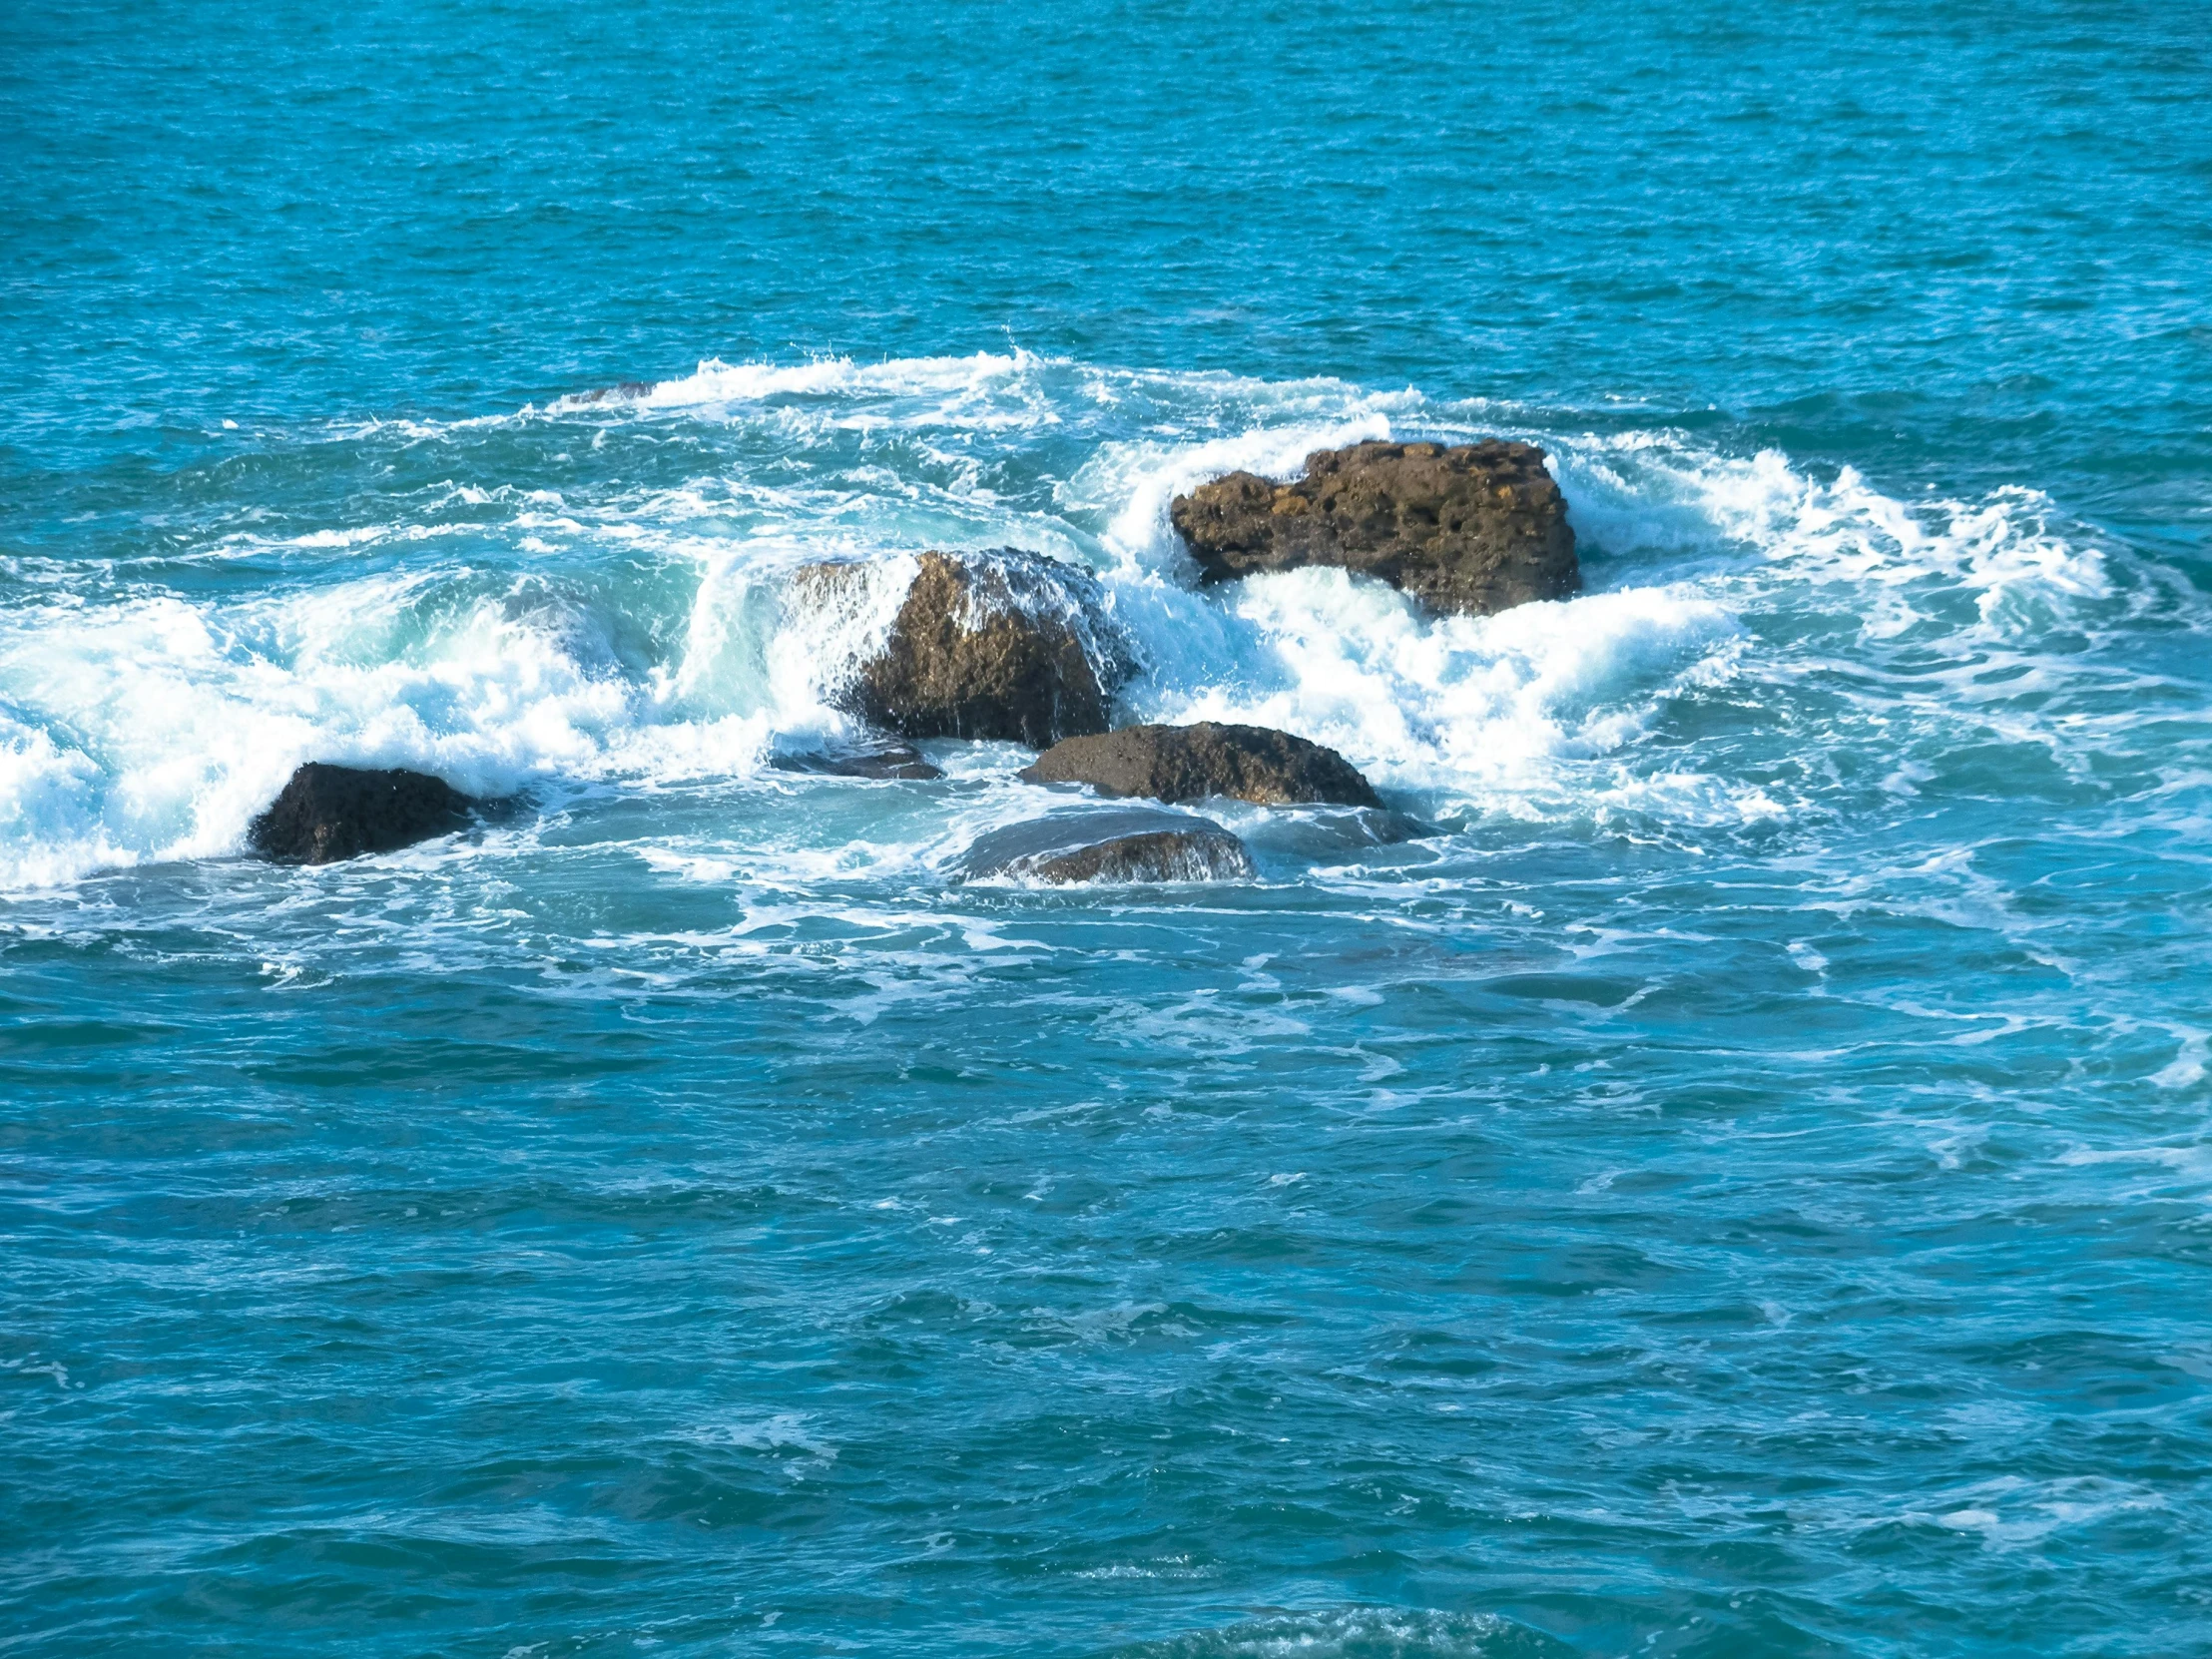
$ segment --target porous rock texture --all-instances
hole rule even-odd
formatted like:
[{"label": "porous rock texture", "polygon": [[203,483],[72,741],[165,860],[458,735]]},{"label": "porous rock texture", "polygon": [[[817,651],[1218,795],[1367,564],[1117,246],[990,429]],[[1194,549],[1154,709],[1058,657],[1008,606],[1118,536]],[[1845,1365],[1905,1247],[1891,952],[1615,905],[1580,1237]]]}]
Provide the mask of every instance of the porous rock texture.
[{"label": "porous rock texture", "polygon": [[1377,808],[1382,804],[1364,776],[1336,751],[1288,733],[1264,727],[1204,722],[1186,726],[1142,725],[1062,741],[1044,754],[1020,776],[1030,783],[1081,783],[1111,797],[1145,797],[1171,803],[1225,796],[1263,805],[1332,804]]},{"label": "porous rock texture", "polygon": [[1208,582],[1316,565],[1337,566],[1382,579],[1438,611],[1485,615],[1529,601],[1567,598],[1581,587],[1574,540],[1561,495],[1536,445],[1492,439],[1469,445],[1372,442],[1309,454],[1303,479],[1282,485],[1240,470],[1174,499],[1170,516]]},{"label": "porous rock texture", "polygon": [[1256,870],[1242,840],[1212,821],[1186,814],[1123,810],[1111,812],[1065,815],[1009,826],[977,838],[961,861],[963,877],[1029,880],[1056,884],[1234,880],[1251,878]]},{"label": "porous rock texture", "polygon": [[[909,739],[944,737],[1013,741],[1041,750],[1069,736],[1106,730],[1112,692],[1125,670],[1099,584],[1088,572],[1036,553],[1004,549],[980,553],[924,552],[887,635],[832,696],[843,708],[878,727]],[[867,582],[867,567],[853,562],[805,566],[794,578],[799,593],[819,603],[834,603],[842,591]]]},{"label": "porous rock texture", "polygon": [[249,826],[249,843],[259,855],[280,862],[319,864],[393,849],[463,829],[481,804],[434,777],[402,769],[372,770],[309,762],[297,768],[272,805]]}]

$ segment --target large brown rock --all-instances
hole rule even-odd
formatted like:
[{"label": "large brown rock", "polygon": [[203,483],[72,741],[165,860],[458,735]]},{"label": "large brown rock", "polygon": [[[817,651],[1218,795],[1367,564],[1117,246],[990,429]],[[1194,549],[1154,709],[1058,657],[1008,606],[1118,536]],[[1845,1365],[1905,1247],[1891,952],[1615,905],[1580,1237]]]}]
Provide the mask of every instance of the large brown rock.
[{"label": "large brown rock", "polygon": [[[1014,741],[1040,750],[1069,736],[1106,730],[1112,693],[1125,670],[1097,579],[1077,567],[1019,549],[983,553],[924,553],[882,646],[856,665],[849,683],[831,692],[838,705],[876,726],[909,739],[944,737]],[[869,579],[867,566],[843,563],[806,566],[794,578],[800,592],[822,602]]]},{"label": "large brown rock", "polygon": [[1208,582],[1314,565],[1338,566],[1382,578],[1439,611],[1486,615],[1527,601],[1566,598],[1581,587],[1574,540],[1561,495],[1534,445],[1490,439],[1473,445],[1372,442],[1309,454],[1304,478],[1282,486],[1248,472],[1233,473],[1173,500],[1170,516]]},{"label": "large brown rock", "polygon": [[465,828],[482,805],[432,776],[401,769],[367,770],[310,762],[297,768],[275,802],[249,826],[249,843],[258,854],[279,862],[318,864],[394,849]]},{"label": "large brown rock", "polygon": [[1146,797],[1170,803],[1224,796],[1264,805],[1323,803],[1378,808],[1382,802],[1362,774],[1335,751],[1287,733],[1263,727],[1205,722],[1187,726],[1145,725],[1065,740],[1045,753],[1020,776],[1030,783],[1081,783],[1112,797]]},{"label": "large brown rock", "polygon": [[1008,879],[1056,884],[1234,880],[1252,878],[1256,869],[1242,840],[1212,821],[1191,815],[1144,809],[1118,809],[1056,816],[1006,827],[977,838],[962,858],[960,871],[964,879]]}]

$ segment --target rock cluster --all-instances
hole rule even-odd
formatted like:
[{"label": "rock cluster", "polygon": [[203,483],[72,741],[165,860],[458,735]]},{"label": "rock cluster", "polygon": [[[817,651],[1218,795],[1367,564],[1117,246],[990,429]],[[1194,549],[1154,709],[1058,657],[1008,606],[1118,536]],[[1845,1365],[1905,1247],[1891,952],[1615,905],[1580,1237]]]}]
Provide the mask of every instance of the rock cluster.
[{"label": "rock cluster", "polygon": [[1534,445],[1492,439],[1471,445],[1372,442],[1310,454],[1301,480],[1280,485],[1248,472],[1235,472],[1174,499],[1170,517],[1208,582],[1314,565],[1337,566],[1382,579],[1439,611],[1486,615],[1524,602],[1568,598],[1581,586],[1574,541],[1560,493]]},{"label": "rock cluster", "polygon": [[1264,727],[1203,722],[1188,726],[1142,725],[1062,741],[1020,775],[1028,782],[1084,784],[1109,797],[1144,797],[1170,803],[1225,797],[1264,805],[1331,804],[1378,808],[1382,804],[1365,778],[1336,751],[1287,733]]},{"label": "rock cluster", "polygon": [[[1032,783],[1085,785],[1104,796],[1175,803],[1225,797],[1264,805],[1335,805],[1355,809],[1359,835],[1385,839],[1423,828],[1389,818],[1370,783],[1336,751],[1272,728],[1214,723],[1109,729],[1112,700],[1129,664],[1095,576],[1063,561],[1012,548],[982,553],[922,553],[889,621],[830,695],[871,728],[909,743],[775,758],[780,770],[868,779],[942,778],[909,742],[932,737],[1011,741],[1045,752],[1021,777]],[[1485,615],[1526,601],[1564,598],[1580,588],[1573,533],[1540,448],[1488,439],[1472,445],[1373,442],[1310,454],[1303,478],[1287,485],[1238,471],[1174,499],[1170,516],[1208,582],[1320,564],[1378,576],[1437,610]],[[1186,814],[1060,814],[984,835],[969,849],[964,872],[1050,881],[1227,879],[1254,872],[1245,844],[1218,824]],[[303,765],[250,830],[252,848],[270,859],[314,864],[394,848],[461,829],[486,807],[427,774]],[[806,565],[793,577],[793,598],[826,614],[866,615],[884,568],[844,562]],[[639,397],[653,388],[629,381],[578,400]]]},{"label": "rock cluster", "polygon": [[[1038,554],[1009,549],[990,553],[924,553],[881,648],[856,663],[851,680],[833,694],[842,707],[877,727],[909,739],[947,737],[1018,742],[1040,750],[1068,736],[1105,731],[1112,694],[1124,670],[1098,582],[1088,572]],[[870,578],[866,566],[850,563],[809,565],[796,574],[795,587],[803,599],[831,606]]]},{"label": "rock cluster", "polygon": [[464,829],[483,805],[432,776],[400,769],[368,770],[312,762],[297,768],[275,802],[249,826],[249,844],[262,856],[280,862],[319,864],[396,848]]}]

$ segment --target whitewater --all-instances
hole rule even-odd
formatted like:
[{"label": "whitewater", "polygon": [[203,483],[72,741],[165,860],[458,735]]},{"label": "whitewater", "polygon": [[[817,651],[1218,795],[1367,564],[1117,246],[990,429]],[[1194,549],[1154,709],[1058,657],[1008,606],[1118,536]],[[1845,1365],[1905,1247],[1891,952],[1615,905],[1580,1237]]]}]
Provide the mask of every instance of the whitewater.
[{"label": "whitewater", "polygon": [[[18,9],[0,68],[0,1658],[470,1659],[2162,1659],[2212,1652],[2212,572],[2211,42],[2191,9],[2051,0],[1255,11],[1161,7],[481,7],[184,4]],[[1036,819],[1100,811],[1013,743],[923,740],[935,779],[829,776],[806,758],[873,740],[843,710],[923,554],[1013,548],[1062,562],[1119,665],[1114,722],[1253,722],[1339,750],[1387,811],[1193,802],[1250,849],[1221,879],[1057,885],[979,873]],[[1577,539],[1579,593],[1471,618],[1326,567],[1204,585],[1169,516],[1176,495],[1239,468],[1290,481],[1319,448],[1494,437],[1540,446]],[[302,762],[422,770],[497,805],[460,832],[320,867],[253,856],[249,827]]]},{"label": "whitewater", "polygon": [[[1451,825],[1507,819],[1661,835],[1803,833],[1876,798],[1916,795],[1911,750],[1877,757],[1869,726],[1908,720],[1925,747],[2032,746],[2064,773],[2086,770],[2116,666],[2099,664],[2094,640],[2158,597],[2147,572],[2116,585],[2093,531],[2054,529],[2048,499],[2019,486],[1974,501],[1894,499],[1846,468],[1818,479],[1775,451],[1727,457],[1669,428],[1555,429],[1515,410],[1324,381],[1272,383],[985,353],[971,358],[702,366],[639,392],[450,423],[376,422],[285,436],[280,464],[395,476],[372,500],[237,504],[170,531],[138,556],[56,565],[12,559],[0,659],[9,726],[0,808],[7,884],[31,889],[126,865],[238,854],[248,821],[303,760],[426,769],[480,796],[583,785],[653,791],[731,779],[789,793],[765,762],[857,733],[829,700],[894,615],[915,551],[1022,545],[1096,572],[1140,668],[1120,710],[1125,721],[1242,720],[1299,732],[1338,749],[1422,816]],[[1269,576],[1204,594],[1166,518],[1173,495],[1234,468],[1294,478],[1310,451],[1380,437],[1464,440],[1498,433],[1545,445],[1581,536],[1588,593],[1487,618],[1433,617],[1379,583],[1324,569]],[[927,840],[880,850],[903,869],[952,832],[1035,808],[1003,782],[1022,762],[955,750],[962,778]],[[1823,766],[1729,764],[1738,739],[1664,712],[1747,703],[1794,722]],[[809,614],[783,590],[792,568],[828,553],[880,565],[876,604],[844,618]],[[2159,760],[2177,778],[2199,762],[2187,749]],[[803,842],[788,849],[802,863],[836,849]],[[579,450],[599,478],[572,481]]]},{"label": "whitewater", "polygon": [[[622,1444],[667,1492],[594,1547],[664,1558],[648,1516],[707,1531],[800,1507],[862,1555],[906,1537],[903,1504],[939,1505],[916,1557],[1007,1571],[942,1480],[981,1456],[995,1507],[1059,1513],[1067,1593],[982,1643],[1092,1642],[1098,1589],[1156,1582],[1233,1653],[1600,1652],[1659,1630],[1789,1652],[1866,1621],[1880,1585],[1940,1582],[2014,1629],[2029,1573],[2080,1598],[2114,1536],[2177,1537],[2188,1499],[2160,1448],[2202,1438],[2175,1389],[2212,1372],[2184,1310],[2204,1231],[2206,1022],[2147,919],[2198,878],[2208,766],[2202,595],[2023,482],[1956,499],[1653,423],[1352,384],[1115,367],[1022,353],[723,364],[610,397],[564,395],[495,415],[209,430],[207,473],[245,452],[286,487],[223,492],[102,559],[9,558],[4,617],[6,933],[31,1149],[85,1193],[54,1219],[185,1204],[235,1216],[137,1298],[285,1274],[222,1318],[364,1321],[400,1345],[344,1386],[447,1390],[572,1343],[570,1300],[640,1327],[589,1344],[663,1404],[589,1429],[563,1484]],[[1413,830],[1396,840],[1330,809],[1208,808],[1253,848],[1256,879],[1038,891],[962,879],[978,839],[1083,800],[1021,783],[1018,745],[935,741],[936,782],[802,777],[773,762],[863,738],[833,694],[889,625],[920,550],[1009,544],[1091,570],[1129,663],[1120,721],[1256,721],[1337,747]],[[1544,446],[1579,537],[1585,592],[1483,618],[1432,616],[1376,581],[1314,568],[1203,590],[1166,517],[1174,493],[1238,466],[1293,478],[1316,447],[1496,433]],[[247,822],[306,759],[417,768],[520,807],[461,836],[324,870],[247,858]],[[1354,1527],[1417,1557],[1430,1534],[1498,1525],[1645,1586],[1561,1610],[1498,1572],[1313,1567],[1314,1606],[1245,1622],[1264,1562]],[[537,1549],[581,1520],[483,1509],[489,1489],[407,1514],[339,1519],[301,1492],[283,1537],[366,1530],[402,1556],[343,1571],[360,1595],[408,1581],[407,1552]],[[779,1545],[743,1567],[679,1551],[650,1605],[757,1583],[696,1632],[839,1629],[844,1593]],[[187,1185],[125,1172],[79,1140],[143,1074],[117,1042],[221,1054],[214,1077],[134,1106]],[[731,1249],[771,1252],[766,1372],[727,1355],[688,1287]],[[1642,1542],[1672,1533],[1776,1552],[1819,1596],[1720,1581],[1688,1610]],[[1154,1526],[1106,1523],[1082,1469],[1142,1423],[1154,1481],[1197,1480]],[[2096,1332],[1989,1310],[2026,1251],[2044,1273],[2105,1283]],[[434,1215],[493,1279],[407,1309]],[[2077,1449],[2064,1375],[2118,1365],[2104,1450]],[[811,610],[787,578],[825,553],[869,563],[857,601]],[[1243,1544],[1208,1518],[1273,1437]],[[299,1473],[380,1455],[333,1422]],[[619,1264],[644,1247],[681,1275],[639,1302]],[[113,1515],[192,1475],[116,1471]],[[728,1382],[645,1382],[667,1342]],[[43,1593],[95,1597],[114,1536]],[[55,1400],[103,1363],[61,1335]],[[2151,1249],[2123,1277],[2088,1266],[2124,1235]],[[288,1606],[297,1541],[255,1572]],[[218,1363],[205,1336],[132,1369]],[[1561,1435],[1602,1455],[1570,1478]]]}]

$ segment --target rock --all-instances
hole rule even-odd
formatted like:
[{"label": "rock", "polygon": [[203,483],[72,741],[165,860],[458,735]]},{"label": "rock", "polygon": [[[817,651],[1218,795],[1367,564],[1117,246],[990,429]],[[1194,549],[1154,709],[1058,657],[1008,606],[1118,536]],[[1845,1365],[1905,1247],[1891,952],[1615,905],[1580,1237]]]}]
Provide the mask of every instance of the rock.
[{"label": "rock", "polygon": [[1378,808],[1382,804],[1362,774],[1333,750],[1287,733],[1263,727],[1205,722],[1188,726],[1144,725],[1061,741],[1019,776],[1031,783],[1083,783],[1110,797],[1147,797],[1171,803],[1226,796],[1263,805],[1323,803]]},{"label": "rock", "polygon": [[1174,499],[1170,515],[1208,582],[1313,565],[1337,566],[1382,578],[1439,611],[1486,615],[1529,601],[1567,598],[1581,588],[1574,539],[1559,492],[1536,446],[1492,439],[1471,445],[1372,442],[1309,454],[1304,478],[1280,486],[1249,472],[1236,472]]},{"label": "rock", "polygon": [[1251,878],[1256,872],[1247,849],[1237,837],[1211,821],[1186,814],[1124,810],[1115,812],[1064,814],[1012,826],[979,836],[962,858],[961,877],[1030,880],[1057,884],[1100,882],[1214,881]]},{"label": "rock", "polygon": [[1249,848],[1315,862],[1339,861],[1384,847],[1434,836],[1445,832],[1435,826],[1396,812],[1363,808],[1319,808],[1295,814],[1268,815],[1258,822],[1242,828]]},{"label": "rock", "polygon": [[1225,830],[1169,830],[1132,833],[1035,861],[1019,872],[1029,878],[1054,884],[1210,881],[1250,878],[1255,872],[1243,843]]},{"label": "rock", "polygon": [[[1041,749],[1071,735],[1105,731],[1112,692],[1126,670],[1097,580],[1086,571],[1035,553],[1007,548],[990,553],[924,553],[882,644],[856,664],[851,680],[830,695],[846,711],[907,739],[942,737],[1012,741]],[[805,566],[794,579],[801,598],[826,607],[857,600],[873,577],[870,567],[850,562]]]},{"label": "rock", "polygon": [[393,849],[463,829],[482,805],[436,778],[407,770],[367,770],[310,762],[297,768],[275,802],[249,826],[249,844],[261,855],[279,862],[320,864]]},{"label": "rock", "polygon": [[770,763],[775,770],[801,774],[881,780],[935,780],[945,776],[942,770],[927,762],[913,746],[900,744],[863,752],[832,751],[775,756]]}]

